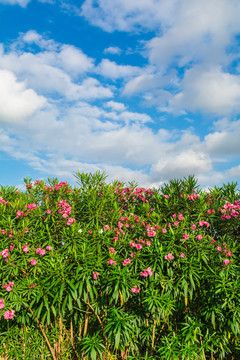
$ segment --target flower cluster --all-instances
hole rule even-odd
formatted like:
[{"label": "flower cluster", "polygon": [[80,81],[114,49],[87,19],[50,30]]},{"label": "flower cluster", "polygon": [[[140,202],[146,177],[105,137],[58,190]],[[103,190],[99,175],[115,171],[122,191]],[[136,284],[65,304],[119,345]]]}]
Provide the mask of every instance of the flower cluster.
[{"label": "flower cluster", "polygon": [[97,272],[92,272],[93,276],[93,279],[96,280],[97,280],[99,273]]},{"label": "flower cluster", "polygon": [[4,258],[6,258],[10,256],[9,252],[8,254],[9,250],[10,249],[5,249],[1,252],[1,256]]},{"label": "flower cluster", "polygon": [[167,253],[169,254],[165,255],[165,259],[167,260],[171,260],[175,258],[174,257],[172,253]]},{"label": "flower cluster", "polygon": [[123,261],[123,266],[127,266],[126,265],[131,263],[131,260],[128,258]]},{"label": "flower cluster", "polygon": [[45,255],[46,251],[44,249],[38,248],[36,249],[36,253],[38,253],[43,256]]},{"label": "flower cluster", "polygon": [[36,265],[37,263],[38,262],[34,259],[30,259],[31,266],[32,265]]},{"label": "flower cluster", "polygon": [[4,314],[4,319],[13,319],[15,311],[13,310],[9,310],[11,311],[6,311]]},{"label": "flower cluster", "polygon": [[29,252],[29,248],[27,244],[26,244],[22,246],[22,248],[25,253]]},{"label": "flower cluster", "polygon": [[107,263],[111,265],[116,265],[117,264],[116,260],[115,262],[112,258],[108,260]]},{"label": "flower cluster", "polygon": [[139,293],[140,290],[137,286],[136,284],[133,288],[132,287],[130,291],[133,293]]},{"label": "flower cluster", "polygon": [[4,307],[4,299],[0,299],[0,309],[3,309]]},{"label": "flower cluster", "polygon": [[1,196],[0,199],[0,204],[3,203],[1,204],[8,205],[8,201],[5,201]]},{"label": "flower cluster", "polygon": [[151,268],[152,267],[148,267],[147,269],[142,272],[140,272],[140,275],[144,277],[151,276],[153,275]]},{"label": "flower cluster", "polygon": [[4,289],[5,287],[6,291],[10,292],[11,291],[14,284],[13,282],[9,282],[8,284],[4,284],[3,287]]}]

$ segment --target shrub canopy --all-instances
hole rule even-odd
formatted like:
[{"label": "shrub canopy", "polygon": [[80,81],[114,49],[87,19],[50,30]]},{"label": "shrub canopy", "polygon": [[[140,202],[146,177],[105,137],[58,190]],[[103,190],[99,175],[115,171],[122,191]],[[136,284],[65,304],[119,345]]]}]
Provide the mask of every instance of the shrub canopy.
[{"label": "shrub canopy", "polygon": [[105,175],[100,173],[86,174],[78,172],[76,176],[78,186],[72,188],[68,183],[49,179],[48,183],[26,179],[26,191],[22,192],[13,187],[0,187],[0,251],[1,257],[0,318],[1,345],[0,354],[7,359],[44,359],[48,353],[55,359],[240,359],[240,274],[239,269],[240,207],[239,194],[234,183],[210,189],[208,193],[200,190],[194,177],[171,181],[160,189],[144,189],[133,183],[127,185],[120,182],[107,183]]}]

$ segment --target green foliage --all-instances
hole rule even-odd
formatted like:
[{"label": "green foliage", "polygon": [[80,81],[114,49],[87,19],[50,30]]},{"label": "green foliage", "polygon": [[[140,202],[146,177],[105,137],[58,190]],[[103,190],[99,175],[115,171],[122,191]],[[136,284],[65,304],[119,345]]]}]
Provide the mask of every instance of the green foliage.
[{"label": "green foliage", "polygon": [[79,172],[75,175],[78,187],[73,187],[56,179],[48,179],[48,183],[26,179],[26,192],[17,191],[14,187],[0,187],[0,260],[1,264],[0,281],[0,356],[4,359],[45,359],[49,353],[54,360],[65,359],[105,360],[132,359],[160,360],[191,359],[240,359],[240,231],[239,221],[240,203],[237,185],[233,183],[210,189],[208,193],[201,191],[194,176],[180,180],[174,179],[160,189],[142,189],[134,182],[127,185],[117,181],[108,184],[104,173],[87,174]]}]

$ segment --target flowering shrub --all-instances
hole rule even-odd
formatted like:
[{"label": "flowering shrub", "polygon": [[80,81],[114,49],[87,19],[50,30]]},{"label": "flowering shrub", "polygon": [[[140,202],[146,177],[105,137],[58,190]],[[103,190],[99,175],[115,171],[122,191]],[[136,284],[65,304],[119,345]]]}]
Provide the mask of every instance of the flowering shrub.
[{"label": "flowering shrub", "polygon": [[106,183],[104,174],[79,174],[75,175],[79,186],[73,187],[56,179],[46,182],[26,180],[26,191],[22,192],[10,187],[0,187],[0,257],[1,265],[0,282],[0,326],[1,338],[0,355],[13,359],[42,359],[49,353],[55,359],[240,359],[240,279],[239,264],[240,250],[239,195],[234,184],[230,184],[204,192],[199,189],[194,178],[172,181],[160,189],[144,189],[132,184],[128,186],[117,181],[111,184]]}]

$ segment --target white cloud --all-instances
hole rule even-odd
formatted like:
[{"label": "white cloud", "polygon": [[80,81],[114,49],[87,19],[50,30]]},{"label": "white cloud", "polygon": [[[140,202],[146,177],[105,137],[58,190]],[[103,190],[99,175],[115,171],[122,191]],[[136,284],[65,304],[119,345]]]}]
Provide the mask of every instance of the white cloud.
[{"label": "white cloud", "polygon": [[107,101],[109,102],[105,103],[105,107],[110,108],[116,111],[122,111],[126,110],[126,106],[122,103],[117,102],[113,101]]},{"label": "white cloud", "polygon": [[51,66],[58,67],[70,74],[70,75],[74,76],[88,72],[93,70],[94,66],[94,59],[90,58],[85,54],[78,48],[72,45],[64,44],[59,43],[51,39],[47,39],[32,29],[27,32],[21,34],[17,40],[11,46],[13,51],[20,48],[20,51],[15,53],[24,53],[22,49],[27,45],[32,44],[36,44],[41,50],[45,50],[47,51],[35,53],[38,59],[41,63],[47,64]]},{"label": "white cloud", "polygon": [[104,51],[105,54],[120,55],[122,51],[119,47],[115,46],[115,47],[110,46],[112,47],[105,48]]},{"label": "white cloud", "polygon": [[231,157],[235,156],[235,157],[239,158],[240,154],[240,120],[234,121],[228,121],[227,119],[223,119],[215,123],[215,132],[205,135],[205,143],[206,149],[209,154],[221,156],[226,158],[227,156]]},{"label": "white cloud", "polygon": [[0,0],[0,4],[13,5],[19,5],[23,7],[26,7],[27,5],[31,0]]},{"label": "white cloud", "polygon": [[[26,7],[31,0],[0,0],[0,4],[9,5],[20,5],[22,7]],[[56,1],[54,0],[37,0],[40,2],[44,3],[48,3],[52,4]]]},{"label": "white cloud", "polygon": [[213,1],[204,0],[200,1],[196,0],[190,1],[183,0],[175,2],[175,9],[171,24],[170,22],[161,35],[156,37],[149,42],[148,46],[150,50],[150,62],[164,66],[168,66],[174,62],[182,66],[193,61],[205,61],[213,63],[218,63],[225,59],[225,48],[233,38],[234,34],[238,33],[240,29],[239,21],[240,9],[240,3],[233,0],[211,0]]},{"label": "white cloud", "polygon": [[5,70],[0,70],[0,121],[7,122],[20,122],[24,120],[33,113],[40,108],[46,103],[46,99],[44,97],[37,95],[35,91],[31,89],[26,89],[24,82],[18,82],[16,78],[12,72]]},{"label": "white cloud", "polygon": [[[158,101],[160,111],[182,112],[184,110],[207,112],[222,115],[231,113],[239,110],[239,77],[228,72],[228,67],[238,55],[229,50],[234,43],[240,31],[240,2],[233,0],[191,0],[171,0],[167,1],[159,0],[85,0],[81,8],[82,15],[86,17],[90,23],[110,32],[117,30],[124,31],[155,30],[155,37],[145,43],[145,51],[143,55],[149,59],[151,71],[146,71],[126,65],[119,65],[106,59],[102,60],[98,67],[99,73],[107,78],[117,79],[124,78],[127,82],[122,93],[129,96],[140,94],[149,104],[156,105]],[[176,76],[177,72],[172,72],[172,68],[179,68],[180,77]]]},{"label": "white cloud", "polygon": [[172,154],[172,153],[168,156],[162,157],[164,158],[160,160],[152,167],[152,171],[154,175],[154,178],[166,179],[177,178],[182,178],[187,176],[192,175],[198,176],[200,174],[204,174],[209,173],[212,169],[212,162],[209,156],[202,152],[196,152],[192,150],[183,151],[178,154]]},{"label": "white cloud", "polygon": [[174,108],[185,108],[186,110],[199,111],[218,114],[229,114],[240,110],[240,76],[234,75],[224,72],[219,68],[213,68],[207,69],[197,66],[189,70],[186,73],[183,80],[182,85],[183,90],[170,100],[170,105]]},{"label": "white cloud", "polygon": [[93,69],[94,65],[94,60],[85,55],[81,50],[76,48],[76,47],[68,45],[62,45],[60,51],[57,56],[57,59],[61,65],[61,67],[72,74],[79,74],[91,71]]},{"label": "white cloud", "polygon": [[126,31],[131,31],[141,29],[154,29],[159,26],[160,21],[166,19],[170,21],[173,14],[174,7],[176,3],[176,0],[170,0],[166,1],[162,0],[113,0],[85,0],[81,8],[81,15],[85,16],[90,23],[101,28],[106,31],[111,32],[115,30]]},{"label": "white cloud", "polygon": [[[4,49],[0,45],[0,68],[9,70],[15,73],[19,79],[25,80],[28,86],[37,90],[47,96],[57,94],[65,97],[70,100],[110,98],[114,95],[111,89],[102,85],[98,80],[92,77],[86,77],[86,72],[90,71],[93,67],[93,60],[89,58],[78,49],[67,45],[61,45],[57,51],[41,51],[35,54],[28,52],[14,50],[4,53]],[[31,39],[39,34],[30,34]],[[79,80],[77,75],[82,76]],[[51,48],[54,44],[51,41]]]},{"label": "white cloud", "polygon": [[100,63],[97,68],[97,72],[103,76],[107,78],[115,79],[135,76],[139,74],[143,71],[140,67],[128,65],[119,65],[115,62],[107,59],[103,59]]}]

